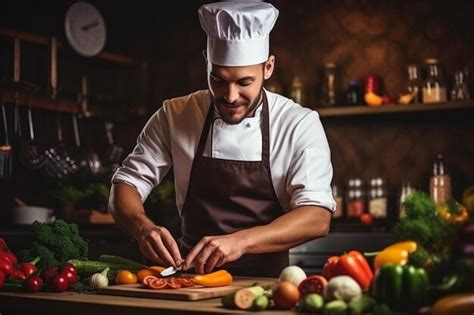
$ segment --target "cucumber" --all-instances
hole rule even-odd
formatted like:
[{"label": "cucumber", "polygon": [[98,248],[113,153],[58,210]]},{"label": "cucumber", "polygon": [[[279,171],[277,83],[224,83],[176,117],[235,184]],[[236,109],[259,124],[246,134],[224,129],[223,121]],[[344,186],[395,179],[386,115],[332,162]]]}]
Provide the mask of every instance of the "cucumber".
[{"label": "cucumber", "polygon": [[118,256],[112,255],[102,255],[99,257],[99,261],[129,266],[128,268],[131,269],[138,269],[138,270],[147,268],[147,266],[141,263]]},{"label": "cucumber", "polygon": [[347,305],[344,301],[340,300],[333,300],[325,305],[324,308],[324,315],[346,315]]},{"label": "cucumber", "polygon": [[253,309],[257,311],[267,310],[269,303],[269,299],[264,295],[260,295],[253,300]]},{"label": "cucumber", "polygon": [[370,313],[374,307],[376,303],[376,302],[372,297],[365,295],[362,296],[358,298],[356,298],[349,303],[348,304],[348,310],[350,315],[357,315],[365,313]]}]

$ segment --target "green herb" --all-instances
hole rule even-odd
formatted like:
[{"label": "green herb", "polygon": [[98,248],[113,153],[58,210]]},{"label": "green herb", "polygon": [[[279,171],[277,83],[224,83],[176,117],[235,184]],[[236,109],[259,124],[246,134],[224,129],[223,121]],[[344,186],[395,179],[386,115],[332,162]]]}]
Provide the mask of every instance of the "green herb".
[{"label": "green herb", "polygon": [[42,257],[37,265],[40,270],[52,266],[59,267],[71,259],[87,259],[88,248],[88,244],[79,234],[78,228],[76,224],[70,223],[59,219],[51,223],[41,223],[37,221],[33,223],[32,229],[33,235],[33,241],[30,248],[18,251],[18,255],[22,261],[30,261],[36,257]]}]

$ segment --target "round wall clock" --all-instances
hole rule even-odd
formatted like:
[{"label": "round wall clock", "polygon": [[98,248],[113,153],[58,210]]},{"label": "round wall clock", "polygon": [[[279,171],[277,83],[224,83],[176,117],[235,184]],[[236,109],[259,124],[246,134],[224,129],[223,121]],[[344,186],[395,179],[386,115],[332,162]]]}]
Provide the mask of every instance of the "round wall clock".
[{"label": "round wall clock", "polygon": [[67,40],[73,49],[79,54],[88,57],[94,56],[101,52],[105,45],[106,39],[106,28],[104,19],[97,8],[91,4],[86,2],[75,2],[68,10],[65,17],[65,31]]}]

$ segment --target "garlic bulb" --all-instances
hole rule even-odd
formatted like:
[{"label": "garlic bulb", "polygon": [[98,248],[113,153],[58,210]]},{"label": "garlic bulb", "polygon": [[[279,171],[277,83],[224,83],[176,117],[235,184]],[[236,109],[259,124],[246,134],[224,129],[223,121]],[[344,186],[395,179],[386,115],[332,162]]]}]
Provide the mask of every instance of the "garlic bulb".
[{"label": "garlic bulb", "polygon": [[107,287],[109,283],[109,281],[107,277],[107,274],[109,270],[108,266],[106,269],[105,269],[100,273],[96,273],[91,276],[90,281],[90,286],[94,288],[98,288]]}]

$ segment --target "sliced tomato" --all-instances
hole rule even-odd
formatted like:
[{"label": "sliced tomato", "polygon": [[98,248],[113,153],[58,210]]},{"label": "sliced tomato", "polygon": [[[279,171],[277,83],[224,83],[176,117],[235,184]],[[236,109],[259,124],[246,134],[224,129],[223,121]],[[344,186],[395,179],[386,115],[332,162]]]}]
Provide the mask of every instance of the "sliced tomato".
[{"label": "sliced tomato", "polygon": [[181,288],[182,284],[181,286],[181,281],[175,278],[169,278],[168,281],[168,287],[172,289],[177,289]]},{"label": "sliced tomato", "polygon": [[153,280],[148,283],[148,286],[149,288],[157,290],[158,289],[162,289],[167,287],[167,283],[164,279],[160,279],[158,278],[154,280]]},{"label": "sliced tomato", "polygon": [[151,281],[158,279],[158,278],[152,275],[144,277],[142,283],[146,286],[148,286],[148,283]]},{"label": "sliced tomato", "polygon": [[298,288],[302,296],[303,295],[310,294],[312,293],[323,294],[324,290],[324,289],[327,285],[327,280],[323,276],[317,275],[312,275],[303,280],[300,284]]},{"label": "sliced tomato", "polygon": [[191,287],[195,286],[195,284],[193,280],[189,278],[188,279],[184,278],[183,278],[181,282],[183,288],[184,287]]}]

